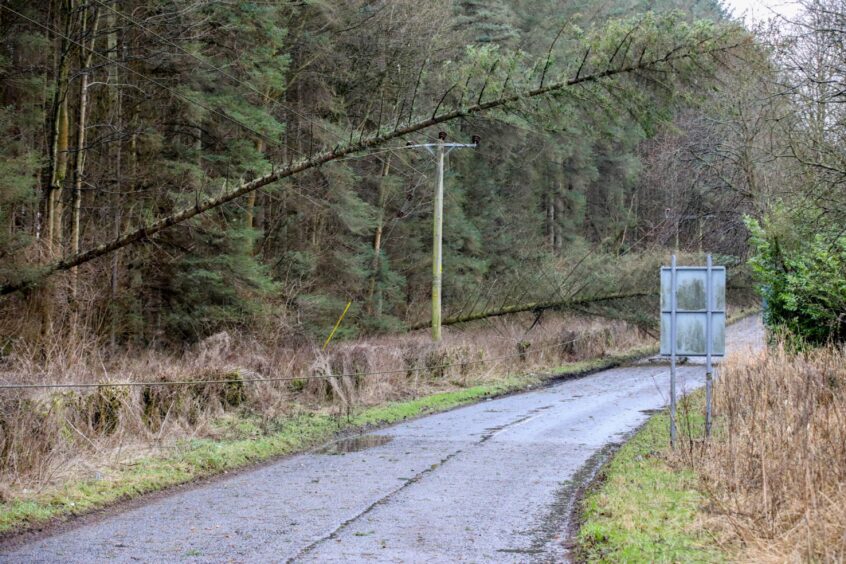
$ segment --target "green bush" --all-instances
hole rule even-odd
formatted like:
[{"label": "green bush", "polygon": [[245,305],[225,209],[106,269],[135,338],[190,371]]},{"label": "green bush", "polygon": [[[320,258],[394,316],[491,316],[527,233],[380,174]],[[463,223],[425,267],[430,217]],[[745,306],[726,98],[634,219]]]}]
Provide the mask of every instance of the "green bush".
[{"label": "green bush", "polygon": [[846,235],[839,233],[831,234],[820,232],[804,237],[794,232],[785,231],[785,223],[771,219],[763,225],[752,219],[746,221],[751,233],[751,242],[754,252],[750,264],[757,278],[759,291],[764,299],[764,321],[773,331],[795,341],[796,345],[820,345],[825,343],[846,341]]}]

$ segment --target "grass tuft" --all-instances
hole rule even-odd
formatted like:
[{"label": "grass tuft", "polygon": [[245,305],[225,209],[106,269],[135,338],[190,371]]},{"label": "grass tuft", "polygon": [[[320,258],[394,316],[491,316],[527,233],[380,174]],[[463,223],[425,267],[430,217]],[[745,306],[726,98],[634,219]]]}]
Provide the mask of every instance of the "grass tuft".
[{"label": "grass tuft", "polygon": [[[680,469],[665,456],[669,441],[669,415],[662,413],[652,417],[618,452],[602,472],[601,483],[583,499],[582,514],[583,521],[578,537],[580,557],[589,562],[721,562],[725,556],[714,547],[708,534],[701,526],[698,515],[705,498],[697,489],[698,477],[691,469]],[[683,435],[689,430],[691,435],[702,428],[704,422],[700,416],[701,392],[689,397],[690,409],[680,417],[680,430]]]}]

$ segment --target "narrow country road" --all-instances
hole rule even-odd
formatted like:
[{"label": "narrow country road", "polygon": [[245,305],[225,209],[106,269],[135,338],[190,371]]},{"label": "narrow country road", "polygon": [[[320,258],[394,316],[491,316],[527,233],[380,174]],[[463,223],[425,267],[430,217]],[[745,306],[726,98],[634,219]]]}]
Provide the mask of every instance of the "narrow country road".
[{"label": "narrow country road", "polygon": [[[646,420],[648,411],[667,405],[669,367],[645,365],[606,371],[539,390],[488,401],[390,427],[357,440],[343,441],[323,451],[295,456],[196,488],[155,499],[149,503],[16,548],[0,556],[1,562],[180,561],[201,562],[513,562],[566,560],[568,521],[578,486],[593,475],[609,445],[620,440]],[[762,346],[760,319],[749,318],[730,327],[727,338],[730,355]],[[681,392],[701,386],[704,367],[688,364],[679,369]]]}]

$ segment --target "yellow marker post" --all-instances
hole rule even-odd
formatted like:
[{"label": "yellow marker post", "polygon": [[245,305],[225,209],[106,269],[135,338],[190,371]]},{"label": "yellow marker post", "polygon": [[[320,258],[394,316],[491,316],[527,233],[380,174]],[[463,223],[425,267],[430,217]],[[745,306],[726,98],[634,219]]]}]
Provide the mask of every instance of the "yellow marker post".
[{"label": "yellow marker post", "polygon": [[339,327],[343,319],[350,307],[353,301],[349,301],[340,317],[339,318],[331,332],[324,343],[322,350],[325,350],[335,333]]}]

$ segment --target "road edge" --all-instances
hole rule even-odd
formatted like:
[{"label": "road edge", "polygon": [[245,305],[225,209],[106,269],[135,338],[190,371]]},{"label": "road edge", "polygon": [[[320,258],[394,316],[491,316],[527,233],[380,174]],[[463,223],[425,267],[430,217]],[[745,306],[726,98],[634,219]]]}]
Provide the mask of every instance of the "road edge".
[{"label": "road edge", "polygon": [[[448,412],[489,400],[528,392],[552,386],[560,382],[583,378],[655,354],[657,347],[633,349],[619,354],[589,360],[590,366],[572,372],[560,371],[549,373],[530,373],[484,386],[477,386],[456,391],[460,392],[477,388],[484,388],[478,395],[452,403],[423,408],[416,415],[394,419],[385,419],[360,425],[349,425],[292,450],[275,454],[234,467],[198,475],[190,479],[161,488],[118,497],[101,505],[80,511],[69,510],[58,512],[47,519],[35,521],[22,521],[20,526],[0,532],[0,553],[40,539],[73,530],[167,497],[226,480],[247,472],[253,471],[292,457],[322,449],[333,443],[350,437],[390,428],[395,425],[436,414]],[[442,392],[403,402],[392,402],[376,407],[403,406],[448,395],[455,392]]]},{"label": "road edge", "polygon": [[[507,379],[484,386],[457,390],[459,392],[477,388],[487,388],[477,395],[452,403],[423,408],[414,416],[380,420],[359,425],[348,425],[291,450],[248,461],[238,466],[199,474],[189,479],[154,489],[116,497],[96,506],[79,511],[71,509],[57,512],[46,519],[33,521],[22,521],[20,525],[0,532],[0,553],[28,543],[76,529],[164,498],[228,479],[298,455],[321,449],[339,440],[388,428],[397,424],[466,407],[484,401],[528,392],[552,386],[564,381],[579,379],[655,355],[657,351],[657,347],[637,348],[613,355],[572,364],[578,366],[591,365],[571,371],[559,370],[552,373],[526,373],[511,380]],[[385,407],[406,405],[447,395],[455,392],[442,392],[403,402],[393,402],[377,406],[374,411]],[[756,314],[756,311],[743,311],[735,318],[730,320],[730,325]],[[581,505],[582,497],[575,500],[574,506]],[[613,453],[607,460],[613,460]],[[601,466],[597,474],[603,471]]]},{"label": "road edge", "polygon": [[[575,562],[591,562],[589,548],[583,530],[589,522],[587,515],[587,505],[592,498],[602,496],[613,497],[613,492],[603,491],[611,488],[607,486],[613,465],[619,462],[618,457],[635,442],[644,440],[643,435],[649,432],[656,434],[654,427],[660,427],[656,433],[660,436],[658,443],[652,444],[652,448],[636,457],[642,460],[650,460],[655,464],[667,465],[666,453],[669,446],[668,407],[656,411],[635,429],[628,433],[622,441],[609,444],[613,449],[588,484],[576,491],[571,511],[567,517],[567,536],[564,542],[568,559]],[[685,396],[693,405],[687,409],[692,409],[692,418],[696,420],[696,428],[701,429],[704,436],[704,416],[699,413],[704,411],[704,389],[698,388]],[[759,314],[754,311],[731,320],[731,325]],[[697,541],[691,534],[687,539],[691,545],[696,545]],[[677,490],[680,492],[694,490],[701,494],[696,487]],[[640,507],[630,507],[630,514]],[[719,561],[719,555],[712,555],[714,560]],[[672,555],[671,559],[677,562],[677,555]],[[642,489],[647,489],[643,484],[639,484]],[[580,471],[592,462],[589,461]],[[615,476],[623,474],[619,471]],[[617,558],[623,558],[618,553]],[[696,548],[701,551],[702,546]]]}]

